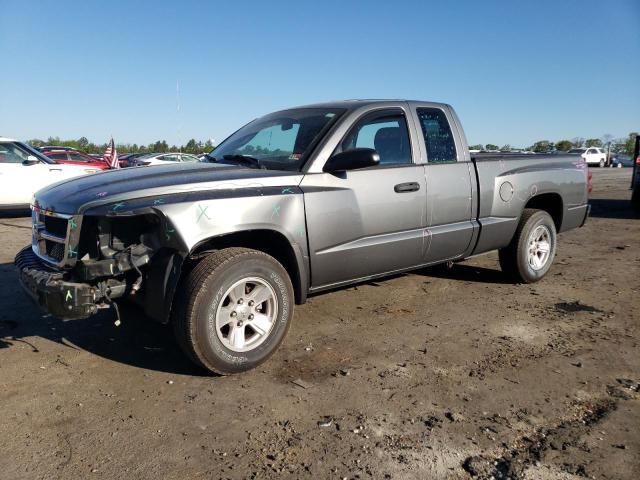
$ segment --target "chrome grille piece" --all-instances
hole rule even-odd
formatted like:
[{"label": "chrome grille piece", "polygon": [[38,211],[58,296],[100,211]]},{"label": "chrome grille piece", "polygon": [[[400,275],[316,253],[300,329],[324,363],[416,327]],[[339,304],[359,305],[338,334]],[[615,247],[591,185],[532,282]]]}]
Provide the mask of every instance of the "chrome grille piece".
[{"label": "chrome grille piece", "polygon": [[49,215],[42,215],[44,218],[44,222],[45,230],[51,234],[62,238],[66,238],[68,222],[67,218],[56,217]]},{"label": "chrome grille piece", "polygon": [[49,240],[45,240],[46,254],[51,258],[59,262],[63,260],[64,258],[65,249],[64,244]]},{"label": "chrome grille piece", "polygon": [[71,230],[78,227],[77,221],[74,216],[45,211],[35,206],[32,211],[32,250],[41,259],[49,264],[60,267],[71,266],[75,263],[76,251],[70,245]]}]

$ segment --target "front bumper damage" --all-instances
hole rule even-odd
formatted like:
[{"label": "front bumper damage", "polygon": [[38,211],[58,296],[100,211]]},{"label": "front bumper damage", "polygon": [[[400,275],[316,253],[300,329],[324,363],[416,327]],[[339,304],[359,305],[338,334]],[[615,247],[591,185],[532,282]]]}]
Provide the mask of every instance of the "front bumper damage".
[{"label": "front bumper damage", "polygon": [[68,272],[60,270],[53,270],[49,267],[32,251],[32,247],[28,246],[22,249],[15,257],[15,264],[18,270],[20,283],[29,296],[37,303],[42,310],[56,317],[66,320],[84,319],[96,313],[99,308],[106,307],[111,297],[110,293],[113,289],[119,293],[124,290],[125,285],[113,284],[114,285],[81,283],[70,281]]}]

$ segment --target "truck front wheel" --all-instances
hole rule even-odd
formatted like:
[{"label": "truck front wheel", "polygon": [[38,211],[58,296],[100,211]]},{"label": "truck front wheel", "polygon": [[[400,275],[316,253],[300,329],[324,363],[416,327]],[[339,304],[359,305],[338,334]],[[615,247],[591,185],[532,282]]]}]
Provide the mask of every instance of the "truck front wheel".
[{"label": "truck front wheel", "polygon": [[183,280],[172,317],[177,340],[187,355],[198,364],[213,372],[224,375],[242,372],[255,367],[269,358],[281,343],[289,328],[293,314],[294,297],[292,284],[286,271],[276,259],[262,252],[245,248],[227,248],[212,253],[201,260]]},{"label": "truck front wheel", "polygon": [[521,218],[515,234],[510,244],[499,251],[499,259],[502,271],[517,281],[524,283],[533,283],[539,281],[548,271],[552,265],[556,250],[556,230],[554,222],[550,215],[545,211],[534,209],[525,209]]}]

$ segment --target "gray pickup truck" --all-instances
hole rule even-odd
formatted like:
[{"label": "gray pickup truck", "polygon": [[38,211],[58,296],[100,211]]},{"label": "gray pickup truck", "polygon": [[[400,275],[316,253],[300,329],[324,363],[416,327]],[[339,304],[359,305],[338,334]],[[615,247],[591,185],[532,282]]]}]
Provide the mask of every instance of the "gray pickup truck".
[{"label": "gray pickup truck", "polygon": [[218,374],[238,373],[256,366],[273,354],[291,325],[294,305],[304,303],[307,295],[379,277],[498,250],[502,270],[517,282],[536,282],[548,272],[556,252],[556,233],[582,226],[588,215],[588,177],[586,164],[579,157],[552,155],[478,155],[471,159],[460,122],[450,105],[416,101],[364,101],[324,103],[279,111],[254,120],[231,135],[198,164],[140,167],[106,172],[59,183],[37,192],[32,202],[33,244],[19,252],[15,260],[23,286],[45,311],[63,319],[83,319],[125,297],[140,304],[148,316],[162,323],[172,322],[179,344],[195,362]]}]

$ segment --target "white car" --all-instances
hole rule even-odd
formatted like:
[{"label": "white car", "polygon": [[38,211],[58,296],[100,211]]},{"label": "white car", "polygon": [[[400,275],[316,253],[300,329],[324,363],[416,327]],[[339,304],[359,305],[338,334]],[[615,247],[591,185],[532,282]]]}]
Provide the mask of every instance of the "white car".
[{"label": "white car", "polygon": [[159,154],[155,153],[136,158],[135,161],[137,166],[144,165],[167,165],[168,163],[193,162],[198,162],[199,158],[195,155],[180,153],[163,153]]},{"label": "white car", "polygon": [[16,210],[28,208],[33,194],[38,190],[59,181],[78,176],[98,172],[99,170],[76,165],[58,164],[26,144],[8,138],[0,137],[0,210]]},{"label": "white car", "polygon": [[568,153],[576,154],[580,154],[585,161],[588,165],[598,165],[601,167],[605,167],[606,163],[606,153],[602,149],[595,147],[590,147],[588,148],[577,148],[571,149]]}]

